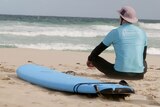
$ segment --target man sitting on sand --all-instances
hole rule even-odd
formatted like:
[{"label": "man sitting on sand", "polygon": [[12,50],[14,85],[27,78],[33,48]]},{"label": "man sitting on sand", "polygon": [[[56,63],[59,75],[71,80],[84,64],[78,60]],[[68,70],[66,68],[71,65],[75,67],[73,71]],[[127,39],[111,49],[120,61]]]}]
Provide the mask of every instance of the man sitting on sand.
[{"label": "man sitting on sand", "polygon": [[[138,21],[138,20],[136,16],[136,12],[135,11],[132,7],[128,6],[125,6],[120,10],[118,12],[120,16],[120,25],[118,28],[114,29],[110,32],[107,35],[103,40],[91,53],[88,58],[87,65],[89,67],[96,67],[97,69],[105,74],[110,77],[116,77],[125,78],[125,77],[133,79],[143,79],[144,74],[147,72],[147,64],[145,60],[146,58],[147,44],[147,40],[146,33],[138,27],[132,24],[135,23]],[[115,52],[116,57],[115,62],[115,64],[113,64],[107,61],[98,55],[101,53],[107,48],[111,45],[113,45]]]}]

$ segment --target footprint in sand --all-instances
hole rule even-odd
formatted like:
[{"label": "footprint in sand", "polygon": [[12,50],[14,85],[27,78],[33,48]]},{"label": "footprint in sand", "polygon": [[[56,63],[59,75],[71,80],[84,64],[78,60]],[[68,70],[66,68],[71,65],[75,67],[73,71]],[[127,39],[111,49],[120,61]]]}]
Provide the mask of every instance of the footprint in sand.
[{"label": "footprint in sand", "polygon": [[4,86],[0,86],[0,88],[6,88]]},{"label": "footprint in sand", "polygon": [[32,104],[39,104],[40,105],[42,103],[36,102],[32,102]]},{"label": "footprint in sand", "polygon": [[160,71],[160,68],[157,68],[155,69]]},{"label": "footprint in sand", "polygon": [[155,100],[154,99],[155,96],[151,95],[147,95],[149,96],[146,96],[148,100],[149,105],[151,105],[160,106],[160,103],[159,103]]},{"label": "footprint in sand", "polygon": [[10,77],[6,75],[6,76],[1,77],[0,79],[3,80],[11,80],[11,78]]},{"label": "footprint in sand", "polygon": [[74,71],[68,70],[70,71],[63,72],[63,73],[72,75],[76,75],[76,72]]},{"label": "footprint in sand", "polygon": [[26,61],[29,63],[33,63],[34,62],[30,60]]}]

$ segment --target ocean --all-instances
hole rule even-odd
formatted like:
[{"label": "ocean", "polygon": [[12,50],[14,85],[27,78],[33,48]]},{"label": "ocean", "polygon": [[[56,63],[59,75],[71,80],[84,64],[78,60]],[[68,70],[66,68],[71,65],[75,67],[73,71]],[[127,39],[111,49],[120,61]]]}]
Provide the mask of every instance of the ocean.
[{"label": "ocean", "polygon": [[[91,18],[69,17],[64,17],[42,16],[28,16],[6,15],[0,15],[0,48],[28,48],[46,50],[60,50],[81,51],[90,51],[102,41],[105,35],[113,29],[119,26],[119,21],[118,19],[96,18]],[[148,40],[148,49],[147,53],[149,54],[153,54],[160,55],[160,19],[159,21],[153,20],[140,20],[137,26],[139,26],[147,32]],[[113,46],[106,50],[112,52],[113,52]]]}]

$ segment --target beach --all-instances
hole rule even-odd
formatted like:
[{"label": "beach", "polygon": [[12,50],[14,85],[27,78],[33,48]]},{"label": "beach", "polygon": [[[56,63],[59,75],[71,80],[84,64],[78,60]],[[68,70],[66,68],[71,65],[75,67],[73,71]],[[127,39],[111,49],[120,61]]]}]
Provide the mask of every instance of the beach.
[{"label": "beach", "polygon": [[[18,78],[16,74],[16,69],[21,65],[28,63],[32,63],[41,65],[46,66],[50,68],[53,68],[61,72],[74,71],[75,75],[84,77],[89,78],[101,80],[103,82],[117,82],[121,79],[115,79],[109,78],[100,72],[96,69],[89,69],[86,65],[86,61],[88,56],[91,52],[71,51],[67,51],[45,50],[30,49],[20,48],[0,48],[0,107],[58,107],[95,107],[99,106],[104,107],[156,107],[160,106],[160,64],[159,66],[160,56],[158,55],[147,55],[148,68],[148,72],[145,74],[144,79],[138,80],[126,80],[129,84],[131,86],[135,89],[135,94],[132,95],[124,100],[119,100],[109,99],[101,97],[90,97],[86,95],[82,95],[63,92],[60,92],[53,90],[48,89],[31,84]],[[100,55],[110,61],[114,63],[114,59],[115,57],[113,53],[107,52]]]},{"label": "beach", "polygon": [[[140,20],[137,26],[138,26],[146,31],[148,39],[147,59],[148,65],[148,71],[145,75],[144,79],[140,80],[126,80],[129,84],[129,85],[135,89],[135,94],[132,95],[124,100],[116,100],[111,98],[97,97],[93,97],[86,95],[82,95],[56,91],[40,87],[36,85],[31,84],[18,78],[16,74],[16,69],[20,66],[24,64],[31,63],[40,65],[55,69],[61,72],[73,71],[76,76],[80,76],[88,78],[95,79],[99,80],[103,82],[118,82],[122,79],[116,79],[110,78],[100,72],[96,69],[91,69],[86,66],[87,57],[90,53],[104,38],[111,30],[117,28],[119,25],[119,19],[97,18],[69,17],[43,16],[36,16],[14,15],[0,15],[0,107],[65,107],[95,107],[99,106],[104,107],[143,107],[160,106],[160,67],[159,63],[160,59],[160,47],[159,43],[160,39],[160,20]],[[115,58],[113,45],[106,50],[106,51],[101,54],[101,56],[113,63]]]}]

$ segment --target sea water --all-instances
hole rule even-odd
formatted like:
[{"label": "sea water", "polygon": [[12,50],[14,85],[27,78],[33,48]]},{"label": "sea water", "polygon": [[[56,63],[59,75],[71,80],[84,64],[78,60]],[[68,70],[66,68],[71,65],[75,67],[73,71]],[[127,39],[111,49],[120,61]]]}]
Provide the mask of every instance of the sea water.
[{"label": "sea water", "polygon": [[[118,19],[96,18],[88,18],[72,17],[68,17],[34,16],[26,16],[6,15],[0,15],[0,48],[28,48],[46,50],[60,50],[81,51],[90,51],[96,46],[100,43],[107,34],[109,32],[113,29],[118,27],[119,25],[119,21]],[[146,31],[148,39],[148,49],[147,53],[149,54],[153,54],[160,55],[160,21],[152,20],[140,20],[138,24],[137,25]],[[106,50],[112,52],[114,51],[113,46]]]}]

